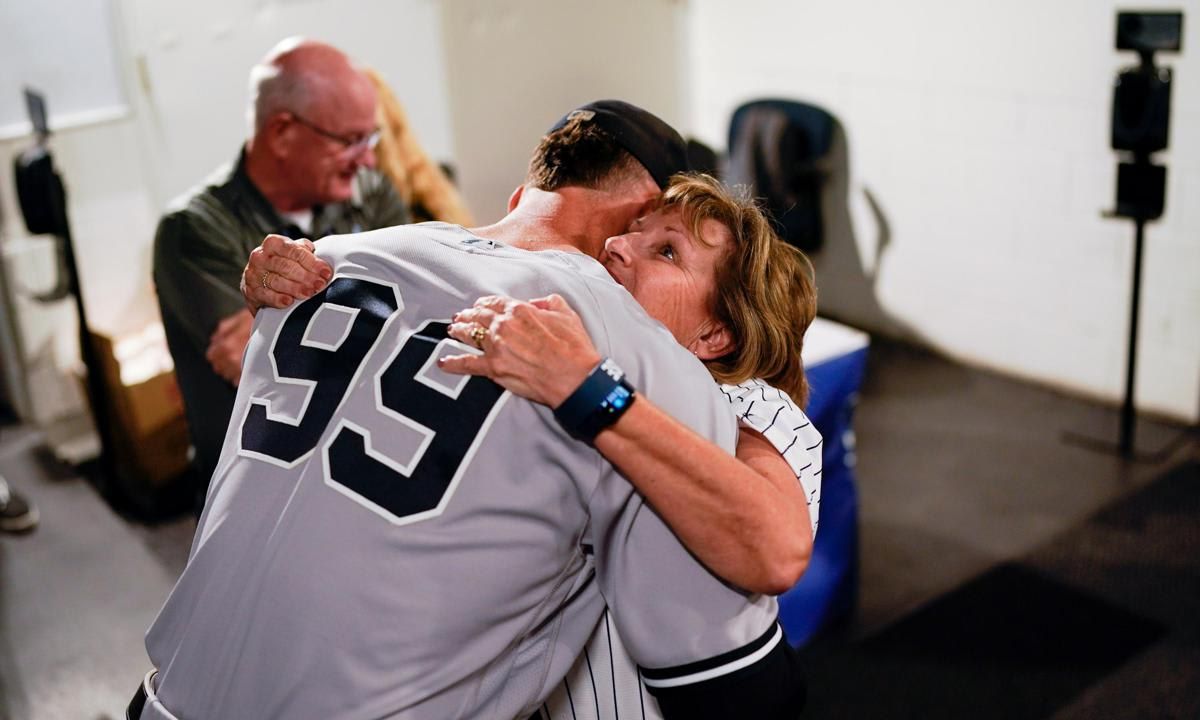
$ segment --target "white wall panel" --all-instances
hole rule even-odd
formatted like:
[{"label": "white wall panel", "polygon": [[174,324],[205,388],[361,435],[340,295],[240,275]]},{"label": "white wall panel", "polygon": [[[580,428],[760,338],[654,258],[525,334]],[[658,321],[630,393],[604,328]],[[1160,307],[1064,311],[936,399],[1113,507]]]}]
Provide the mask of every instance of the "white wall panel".
[{"label": "white wall panel", "polygon": [[[1116,154],[1108,148],[1111,89],[1117,68],[1135,63],[1133,54],[1114,51],[1116,3],[1085,0],[990,2],[954,0],[798,2],[691,0],[688,15],[693,121],[700,138],[724,148],[729,118],[738,104],[754,97],[775,96],[812,102],[836,114],[848,135],[853,236],[827,238],[858,249],[826,251],[817,261],[824,310],[879,330],[906,333],[966,360],[1115,401],[1123,391],[1133,239],[1132,222],[1100,218],[1114,203]],[[1137,382],[1139,406],[1193,421],[1200,416],[1200,113],[1200,2],[1148,4],[1185,11],[1183,53],[1158,56],[1175,70],[1171,148],[1158,157],[1169,166],[1166,216],[1147,228]],[[890,229],[890,242],[874,268],[878,232],[870,215],[854,210],[866,189],[876,198]]]}]

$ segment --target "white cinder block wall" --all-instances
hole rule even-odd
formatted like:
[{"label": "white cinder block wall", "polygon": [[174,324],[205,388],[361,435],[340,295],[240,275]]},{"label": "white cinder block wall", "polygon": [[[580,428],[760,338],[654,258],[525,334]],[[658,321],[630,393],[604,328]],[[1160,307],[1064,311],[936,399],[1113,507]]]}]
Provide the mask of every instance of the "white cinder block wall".
[{"label": "white cinder block wall", "polygon": [[566,111],[597,98],[620,98],[645,107],[682,128],[687,106],[684,65],[686,5],[675,0],[559,0],[553,3],[530,0],[456,0],[443,4],[445,41],[455,143],[462,189],[479,223],[492,223],[505,213],[507,200],[514,188],[524,180],[531,152],[546,129]]},{"label": "white cinder block wall", "polygon": [[[848,138],[852,232],[882,313],[864,311],[862,271],[817,260],[823,302],[827,310],[879,329],[903,327],[938,349],[975,363],[1115,401],[1123,392],[1134,231],[1132,223],[1100,217],[1113,204],[1116,156],[1109,148],[1111,88],[1116,70],[1135,58],[1113,49],[1117,3],[1076,0],[994,2],[949,0],[802,2],[693,0],[689,5],[691,116],[698,137],[724,149],[729,117],[740,102],[759,97],[788,97],[820,105],[840,119]],[[1159,156],[1169,167],[1166,215],[1147,229],[1137,381],[1138,407],[1193,421],[1200,417],[1200,1],[1142,4],[1185,11],[1183,52],[1158,57],[1175,70],[1170,151]],[[864,189],[873,196],[886,223],[889,241],[875,269],[880,225],[866,206]]]}]

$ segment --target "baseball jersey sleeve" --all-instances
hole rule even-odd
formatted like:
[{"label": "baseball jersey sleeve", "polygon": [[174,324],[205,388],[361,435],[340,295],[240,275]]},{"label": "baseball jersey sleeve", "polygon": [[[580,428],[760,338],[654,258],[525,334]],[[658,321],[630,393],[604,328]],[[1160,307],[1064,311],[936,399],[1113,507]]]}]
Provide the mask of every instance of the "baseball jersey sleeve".
[{"label": "baseball jersey sleeve", "polygon": [[768,384],[760,379],[752,379],[737,385],[722,384],[720,388],[738,418],[739,426],[755,431],[762,435],[776,448],[795,474],[804,491],[808,506],[812,532],[815,539],[818,528],[822,481],[822,437],[812,422],[785,392]]}]

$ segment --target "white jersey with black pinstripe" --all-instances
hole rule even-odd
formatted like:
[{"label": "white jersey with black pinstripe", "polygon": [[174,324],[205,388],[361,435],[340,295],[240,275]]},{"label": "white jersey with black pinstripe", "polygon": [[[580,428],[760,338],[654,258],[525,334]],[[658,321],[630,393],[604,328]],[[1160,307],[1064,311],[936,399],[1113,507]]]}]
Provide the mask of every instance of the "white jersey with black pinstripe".
[{"label": "white jersey with black pinstripe", "polygon": [[[535,716],[536,720],[662,720],[657,702],[647,689],[636,664],[629,655],[615,626],[606,611],[584,650],[567,676]],[[786,393],[757,378],[735,385],[721,383],[720,387],[738,418],[740,428],[758,431],[778,450],[794,472],[805,493],[814,538],[819,524],[822,465],[822,437],[810,420],[793,402]]]},{"label": "white jersey with black pinstripe", "polygon": [[810,420],[785,392],[759,379],[752,379],[737,385],[722,384],[721,389],[738,417],[740,426],[759,432],[776,448],[788,463],[804,490],[808,506],[811,525],[814,539],[818,528],[821,497],[822,455],[823,438]]}]

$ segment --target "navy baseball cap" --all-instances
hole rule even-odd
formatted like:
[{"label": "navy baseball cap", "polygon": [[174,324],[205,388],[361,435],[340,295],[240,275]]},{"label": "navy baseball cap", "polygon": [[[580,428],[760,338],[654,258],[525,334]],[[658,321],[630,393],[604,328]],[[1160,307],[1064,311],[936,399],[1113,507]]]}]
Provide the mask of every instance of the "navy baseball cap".
[{"label": "navy baseball cap", "polygon": [[571,111],[559,120],[548,132],[557,130],[576,117],[595,123],[614,138],[618,144],[643,165],[661,189],[666,189],[671,175],[690,170],[685,140],[672,127],[652,113],[626,102],[617,100],[598,100]]}]

